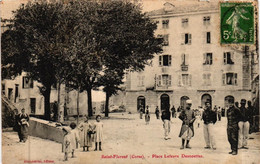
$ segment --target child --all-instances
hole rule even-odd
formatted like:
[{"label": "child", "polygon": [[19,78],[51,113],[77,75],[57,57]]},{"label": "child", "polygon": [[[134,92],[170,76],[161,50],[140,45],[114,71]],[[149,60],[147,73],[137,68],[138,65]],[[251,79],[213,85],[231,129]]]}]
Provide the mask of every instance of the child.
[{"label": "child", "polygon": [[72,152],[71,147],[71,139],[70,130],[66,127],[65,127],[61,130],[63,130],[64,135],[62,147],[62,152],[66,153],[65,154],[64,157],[64,161],[67,161],[68,159],[68,154]]},{"label": "child", "polygon": [[95,146],[95,150],[93,151],[97,151],[97,146],[99,142],[99,150],[102,151],[101,147],[101,143],[103,140],[103,123],[101,121],[101,116],[99,115],[96,116],[96,121],[94,125],[94,134],[95,132],[94,136]]},{"label": "child", "polygon": [[148,125],[150,120],[150,117],[149,110],[146,110],[145,117],[146,125]]},{"label": "child", "polygon": [[93,129],[92,125],[89,123],[88,122],[88,118],[86,115],[86,118],[84,122],[79,124],[78,129],[79,127],[80,133],[80,146],[83,147],[83,151],[85,151],[85,147],[87,147],[87,151],[89,151],[89,147],[92,147],[92,142],[91,138],[92,140]]},{"label": "child", "polygon": [[77,147],[77,145],[79,142],[78,130],[76,129],[74,128],[76,128],[76,124],[73,122],[70,124],[71,130],[72,128],[71,133],[71,144],[72,154],[72,158],[75,158],[75,153],[74,155],[75,150]]}]

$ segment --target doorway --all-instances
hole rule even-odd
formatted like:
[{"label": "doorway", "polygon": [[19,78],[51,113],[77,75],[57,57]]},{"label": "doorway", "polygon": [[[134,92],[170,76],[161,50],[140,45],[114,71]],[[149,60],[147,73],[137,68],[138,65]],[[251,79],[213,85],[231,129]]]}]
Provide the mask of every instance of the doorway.
[{"label": "doorway", "polygon": [[204,107],[205,107],[205,103],[207,102],[211,103],[210,104],[212,108],[212,99],[210,95],[208,94],[204,94],[203,96],[202,94],[201,101],[201,106]]},{"label": "doorway", "polygon": [[166,94],[161,95],[161,99],[160,97],[161,103],[161,110],[165,110],[169,111],[170,105],[169,96]]},{"label": "doorway", "polygon": [[137,99],[137,110],[138,112],[141,106],[142,106],[144,110],[145,108],[145,97],[143,96],[139,96]]},{"label": "doorway", "polygon": [[182,109],[186,109],[186,100],[188,100],[190,98],[186,96],[182,96],[180,100],[180,105]]}]

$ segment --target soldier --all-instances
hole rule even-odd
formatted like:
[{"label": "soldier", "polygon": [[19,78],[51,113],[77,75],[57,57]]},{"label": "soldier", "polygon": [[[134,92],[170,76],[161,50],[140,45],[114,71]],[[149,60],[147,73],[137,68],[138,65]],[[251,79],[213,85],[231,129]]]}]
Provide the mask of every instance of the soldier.
[{"label": "soldier", "polygon": [[247,146],[247,142],[249,130],[250,125],[249,123],[251,115],[251,111],[249,111],[249,109],[245,107],[246,103],[246,100],[245,99],[241,99],[241,103],[239,104],[241,104],[240,111],[241,115],[240,116],[238,125],[239,127],[239,146],[237,147],[247,149],[249,149],[245,146]]},{"label": "soldier", "polygon": [[209,102],[207,102],[206,101],[205,106],[206,107],[203,113],[202,118],[204,122],[204,130],[203,128],[204,133],[204,137],[206,144],[205,150],[206,149],[210,149],[212,145],[213,150],[216,150],[216,147],[214,133],[214,124],[216,123],[217,119],[216,112],[213,110],[211,110],[211,107]]},{"label": "soldier", "polygon": [[193,124],[195,120],[195,115],[192,109],[191,108],[192,104],[192,100],[188,100],[186,101],[187,105],[186,109],[182,111],[179,117],[179,119],[181,119],[183,121],[181,129],[179,136],[180,137],[182,138],[182,145],[180,149],[184,149],[185,139],[186,141],[186,148],[191,149],[190,145],[189,144],[190,139],[194,136],[194,133]]},{"label": "soldier", "polygon": [[238,151],[238,122],[240,115],[240,111],[234,106],[234,102],[231,100],[229,100],[229,107],[227,111],[227,121],[228,119],[227,130],[228,140],[231,146],[231,150],[233,150],[228,154],[237,155]]}]

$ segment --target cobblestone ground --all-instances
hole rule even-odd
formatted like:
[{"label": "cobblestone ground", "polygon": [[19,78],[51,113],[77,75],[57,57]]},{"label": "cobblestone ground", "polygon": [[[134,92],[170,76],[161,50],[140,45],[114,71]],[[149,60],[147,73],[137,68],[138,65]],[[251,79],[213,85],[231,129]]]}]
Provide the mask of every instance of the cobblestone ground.
[{"label": "cobblestone ground", "polygon": [[[170,140],[164,140],[162,122],[161,120],[157,120],[153,114],[151,116],[151,120],[149,125],[145,125],[145,119],[140,120],[138,114],[110,114],[110,118],[102,120],[104,124],[104,141],[102,144],[103,151],[93,151],[94,147],[91,148],[89,152],[83,152],[81,148],[76,150],[76,158],[69,158],[68,162],[63,162],[63,155],[61,152],[61,144],[55,142],[34,137],[29,137],[28,142],[19,144],[17,134],[14,132],[4,132],[2,136],[3,140],[2,148],[4,153],[2,155],[4,164],[29,163],[73,163],[108,164],[138,164],[142,163],[147,164],[152,163],[156,164],[181,163],[185,164],[188,163],[213,164],[226,163],[260,164],[260,133],[251,134],[248,143],[249,150],[241,149],[236,157],[227,153],[230,151],[230,146],[227,140],[226,129],[226,118],[223,119],[215,124],[215,135],[217,147],[217,150],[208,149],[204,149],[205,144],[203,136],[203,130],[202,126],[198,128],[195,121],[195,135],[190,142],[192,149],[188,149],[180,150],[181,139],[178,137],[181,125],[181,121],[177,118],[173,119],[171,126]],[[196,155],[196,158],[186,158],[183,156]],[[115,158],[101,158],[111,156]]]}]

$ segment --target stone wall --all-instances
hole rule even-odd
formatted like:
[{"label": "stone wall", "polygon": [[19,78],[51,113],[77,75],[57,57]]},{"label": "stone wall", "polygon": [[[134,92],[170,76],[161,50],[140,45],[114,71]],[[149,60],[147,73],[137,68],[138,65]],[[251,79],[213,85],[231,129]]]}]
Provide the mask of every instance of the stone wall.
[{"label": "stone wall", "polygon": [[36,118],[32,118],[31,116],[29,123],[29,135],[45,139],[47,139],[58,142],[58,143],[62,143],[63,139],[63,133],[61,127],[56,127],[54,123],[51,123],[48,121]]}]

